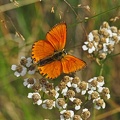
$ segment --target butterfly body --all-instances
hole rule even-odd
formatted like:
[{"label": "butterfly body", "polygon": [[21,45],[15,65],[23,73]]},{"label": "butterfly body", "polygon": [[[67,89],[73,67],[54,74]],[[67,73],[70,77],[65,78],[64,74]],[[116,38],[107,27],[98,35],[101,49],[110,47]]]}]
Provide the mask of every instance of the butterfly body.
[{"label": "butterfly body", "polygon": [[40,66],[43,66],[50,63],[55,61],[58,60],[60,61],[64,56],[65,55],[67,54],[65,50],[64,49],[61,51],[57,51],[53,53],[55,54],[51,55],[50,55],[44,58],[37,62],[39,63],[36,63]]},{"label": "butterfly body", "polygon": [[67,28],[66,23],[62,22],[56,25],[48,32],[46,36],[46,40],[40,40],[34,43],[32,49],[32,57],[34,61],[34,62],[38,64],[38,69],[42,75],[45,75],[47,79],[48,78],[53,79],[57,77],[62,73],[64,73],[68,74],[75,71],[80,70],[86,66],[86,63],[82,60],[78,58],[68,54],[66,52],[64,49],[66,42],[66,32]]}]

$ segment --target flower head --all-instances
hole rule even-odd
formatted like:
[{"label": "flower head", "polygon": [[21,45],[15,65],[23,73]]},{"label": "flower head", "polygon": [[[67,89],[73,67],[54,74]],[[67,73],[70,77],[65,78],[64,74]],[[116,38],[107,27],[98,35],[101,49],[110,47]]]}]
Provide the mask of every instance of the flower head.
[{"label": "flower head", "polygon": [[34,78],[28,78],[24,79],[23,85],[29,87],[27,88],[32,88],[35,83],[36,83],[36,79]]},{"label": "flower head", "polygon": [[63,98],[60,98],[56,99],[56,100],[55,104],[56,102],[56,107],[59,109],[65,109],[67,107],[67,103],[65,103],[65,99]]},{"label": "flower head", "polygon": [[57,99],[59,97],[59,93],[54,89],[50,90],[49,89],[48,95],[52,97],[55,97]]},{"label": "flower head", "polygon": [[80,115],[74,115],[73,120],[83,120]]},{"label": "flower head", "polygon": [[99,109],[103,108],[104,110],[105,106],[105,103],[103,99],[99,98],[96,99],[95,100],[94,98],[93,103],[95,103],[95,108],[99,110]]},{"label": "flower head", "polygon": [[78,78],[77,76],[73,78],[72,81],[72,87],[74,88],[78,87],[78,85],[81,81],[79,77]]},{"label": "flower head", "polygon": [[97,90],[101,93],[101,95],[107,99],[111,98],[110,97],[110,92],[109,88],[105,87],[101,87]]},{"label": "flower head", "polygon": [[83,81],[79,83],[78,87],[76,87],[76,92],[79,93],[81,92],[82,95],[84,95],[88,89],[88,83],[84,81]]},{"label": "flower head", "polygon": [[31,57],[25,58],[27,57],[22,56],[24,57],[21,57],[20,64],[26,67],[28,67],[32,64],[32,60]]},{"label": "flower head", "polygon": [[51,108],[55,107],[55,101],[47,99],[43,101],[42,107],[45,109],[53,109]]},{"label": "flower head", "polygon": [[36,65],[35,64],[31,64],[28,68],[28,74],[34,74],[36,71]]},{"label": "flower head", "polygon": [[27,70],[27,68],[21,65],[12,65],[11,68],[14,72],[15,70],[14,74],[16,77],[23,76],[26,74]]},{"label": "flower head", "polygon": [[74,116],[74,111],[70,110],[63,110],[59,113],[62,114],[60,116],[60,120],[72,120]]},{"label": "flower head", "polygon": [[83,120],[87,120],[90,116],[90,113],[87,108],[85,108],[82,110],[81,117]]},{"label": "flower head", "polygon": [[93,99],[92,100],[99,98],[100,94],[96,91],[91,90],[89,91],[88,92],[89,96],[88,97],[89,100]]},{"label": "flower head", "polygon": [[98,88],[103,86],[104,84],[104,77],[102,76],[97,76],[99,77],[94,77],[88,80],[89,84],[89,89],[94,90],[98,89]]},{"label": "flower head", "polygon": [[72,98],[74,99],[70,99],[73,103],[75,107],[75,110],[79,110],[81,107],[82,102],[81,99],[77,98]]},{"label": "flower head", "polygon": [[42,103],[41,97],[39,93],[29,93],[28,96],[28,98],[32,98],[33,99],[33,103],[39,105]]}]

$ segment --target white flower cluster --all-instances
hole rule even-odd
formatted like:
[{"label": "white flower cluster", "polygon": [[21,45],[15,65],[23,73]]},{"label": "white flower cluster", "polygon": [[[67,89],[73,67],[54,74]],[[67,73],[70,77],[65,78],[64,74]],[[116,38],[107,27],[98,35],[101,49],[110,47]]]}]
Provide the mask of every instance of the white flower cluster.
[{"label": "white flower cluster", "polygon": [[95,57],[101,59],[105,59],[107,55],[111,53],[113,51],[116,44],[119,43],[120,39],[120,30],[118,29],[116,28],[118,27],[112,26],[110,27],[108,23],[107,22],[103,22],[103,24],[101,25],[99,30],[93,30],[93,31],[89,33],[88,38],[86,42],[85,41],[83,47],[82,45],[83,50],[89,52],[87,53],[93,57]]},{"label": "white flower cluster", "polygon": [[[28,98],[30,98],[32,99],[34,104],[41,105],[45,109],[50,109],[50,110],[54,108],[55,107],[59,109],[60,113],[60,120],[67,120],[65,119],[71,120],[75,119],[80,120],[84,120],[84,118],[88,119],[90,117],[90,113],[87,108],[83,108],[82,110],[81,106],[82,102],[80,98],[76,97],[76,93],[77,94],[85,95],[87,93],[88,87],[88,83],[86,82],[80,81],[79,77],[75,77],[75,78],[67,76],[64,76],[64,77],[57,86],[53,86],[55,85],[52,83],[51,83],[45,79],[39,79],[38,81],[32,78],[24,79],[24,81],[23,85],[26,86],[28,87],[26,88],[31,88],[36,92],[30,93],[28,93]],[[81,115],[78,115],[73,112],[76,111],[80,110],[81,108]],[[42,97],[43,92],[45,94],[46,98],[47,99],[42,100],[41,95]],[[68,104],[72,104],[74,106],[71,108],[69,108]],[[74,111],[72,110],[70,109],[74,109]],[[40,94],[41,92],[42,94]],[[39,84],[36,84],[37,83]]]},{"label": "white flower cluster", "polygon": [[26,57],[21,57],[20,64],[18,65],[12,65],[11,68],[14,72],[15,70],[14,74],[16,77],[23,76],[25,76],[28,71],[28,74],[34,74],[36,70],[35,67],[35,66],[32,61],[31,57],[25,58]]},{"label": "white flower cluster", "polygon": [[110,92],[108,88],[103,86],[104,84],[104,77],[102,76],[97,76],[99,77],[94,77],[88,80],[89,86],[88,95],[89,93],[88,100],[92,100],[95,105],[95,108],[99,110],[99,109],[103,108],[104,109],[105,108],[105,104],[104,99],[109,99],[110,97]]},{"label": "white flower cluster", "polygon": [[[58,85],[54,85],[54,82],[52,81],[48,81],[47,79],[43,78],[40,79],[32,77],[26,78],[24,80],[23,85],[28,88],[33,90],[33,92],[28,93],[28,98],[32,99],[34,104],[40,105],[45,109],[49,109],[58,108],[60,112],[60,120],[75,120],[73,119],[82,120],[87,120],[90,116],[90,110],[89,112],[88,108],[84,108],[83,106],[85,103],[85,98],[88,97],[88,101],[93,102],[91,103],[95,104],[95,108],[98,109],[105,108],[105,105],[104,98],[109,99],[110,97],[110,92],[108,88],[103,86],[104,84],[104,77],[102,76],[95,77],[88,80],[88,82],[82,81],[81,81],[79,77],[74,77],[64,76],[64,78],[60,81]],[[33,75],[38,72],[36,71],[35,67],[35,64],[33,63],[31,58],[28,58],[22,57],[19,65],[12,65],[11,69],[14,71],[14,75],[18,77],[20,76],[24,76],[28,71],[28,74],[33,74]],[[79,111],[80,110],[79,116],[78,114],[75,114],[75,111]],[[45,98],[42,97],[45,96]],[[81,107],[82,104],[82,109]]]}]

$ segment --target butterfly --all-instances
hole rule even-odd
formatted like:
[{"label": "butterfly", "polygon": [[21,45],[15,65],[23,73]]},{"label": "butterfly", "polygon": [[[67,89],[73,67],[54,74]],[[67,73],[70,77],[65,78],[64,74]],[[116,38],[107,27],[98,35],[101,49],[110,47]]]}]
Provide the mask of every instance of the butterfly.
[{"label": "butterfly", "polygon": [[53,27],[46,35],[46,40],[40,40],[34,43],[32,49],[32,58],[37,65],[38,65],[38,70],[40,71],[40,75],[41,74],[47,78],[52,79],[57,78],[61,73],[65,73],[68,74],[74,72],[78,70],[80,70],[86,66],[86,63],[82,60],[78,58],[68,54],[67,53],[64,48],[66,43],[67,26],[65,22],[61,22]]}]

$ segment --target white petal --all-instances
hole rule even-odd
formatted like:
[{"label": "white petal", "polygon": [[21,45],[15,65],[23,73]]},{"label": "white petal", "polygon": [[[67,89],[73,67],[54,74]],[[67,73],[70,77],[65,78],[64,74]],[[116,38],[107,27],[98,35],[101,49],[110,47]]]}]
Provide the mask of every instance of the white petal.
[{"label": "white petal", "polygon": [[29,84],[28,83],[27,88],[31,88],[33,85],[34,84]]},{"label": "white petal", "polygon": [[39,106],[42,102],[42,100],[38,100],[37,103]]},{"label": "white petal", "polygon": [[21,59],[26,59],[25,56],[21,56],[20,60]]},{"label": "white petal", "polygon": [[92,78],[87,81],[90,82],[91,82],[95,79]]},{"label": "white petal", "polygon": [[80,93],[81,90],[77,87],[76,90],[77,93]]},{"label": "white petal", "polygon": [[57,85],[55,88],[56,91],[59,91],[60,89]]},{"label": "white petal", "polygon": [[34,74],[36,70],[31,70],[33,71],[29,70],[28,73],[29,74]]},{"label": "white petal", "polygon": [[59,96],[59,93],[57,92],[55,96],[56,100]]},{"label": "white petal", "polygon": [[85,108],[81,111],[85,112],[88,111],[88,110],[89,109]]},{"label": "white petal", "polygon": [[81,108],[80,105],[79,106],[75,106],[75,110],[79,110]]},{"label": "white petal", "polygon": [[45,109],[47,109],[46,104],[42,104],[42,107]]},{"label": "white petal", "polygon": [[90,32],[88,36],[88,40],[91,41],[93,41],[93,34]]},{"label": "white petal", "polygon": [[53,107],[52,105],[50,108],[47,108],[51,110]]},{"label": "white petal", "polygon": [[32,65],[32,60],[30,56],[28,59],[27,57],[27,61],[26,66],[29,67],[30,67],[31,63]]},{"label": "white petal", "polygon": [[26,63],[26,67],[31,67],[29,66],[33,64],[29,62],[28,62]]},{"label": "white petal", "polygon": [[109,94],[106,95],[108,100],[110,98],[110,94]]},{"label": "white petal", "polygon": [[108,51],[106,44],[103,44],[103,50],[104,52]]},{"label": "white petal", "polygon": [[68,111],[71,113],[71,117],[75,116],[74,115],[74,112],[71,110]]},{"label": "white petal", "polygon": [[88,100],[91,100],[91,95],[89,95],[88,98]]},{"label": "white petal", "polygon": [[107,31],[109,33],[109,37],[112,37],[112,32],[109,28]]},{"label": "white petal", "polygon": [[88,50],[88,47],[85,45],[83,45],[82,48],[84,51]]},{"label": "white petal", "polygon": [[60,115],[60,120],[65,120],[63,115]]},{"label": "white petal", "polygon": [[23,85],[26,86],[29,84],[25,81],[24,83],[23,81]]},{"label": "white petal", "polygon": [[103,110],[104,109],[106,105],[105,102],[104,102],[102,106]]},{"label": "white petal", "polygon": [[117,36],[117,33],[112,33],[112,36]]},{"label": "white petal", "polygon": [[67,111],[65,110],[63,110],[59,113],[62,114]]},{"label": "white petal", "polygon": [[93,92],[93,90],[89,90],[88,93],[88,94],[92,94]]},{"label": "white petal", "polygon": [[28,98],[32,98],[33,94],[34,93],[28,93],[28,97],[27,95]]},{"label": "white petal", "polygon": [[67,106],[67,104],[64,104],[63,106],[64,110]]},{"label": "white petal", "polygon": [[104,81],[100,82],[98,82],[98,84],[99,86],[103,86],[104,85]]},{"label": "white petal", "polygon": [[118,35],[118,39],[120,42],[120,35]]},{"label": "white petal", "polygon": [[29,57],[26,59],[30,62],[32,62],[32,61],[31,57]]},{"label": "white petal", "polygon": [[42,102],[44,103],[48,100],[47,99]]},{"label": "white petal", "polygon": [[55,107],[55,100],[53,103],[53,107]]},{"label": "white petal", "polygon": [[67,85],[69,87],[71,87],[71,82],[68,82]]},{"label": "white petal", "polygon": [[91,48],[89,48],[88,51],[88,53],[92,53],[94,50]]},{"label": "white petal", "polygon": [[98,87],[98,90],[97,91],[101,93],[103,89],[103,87]]},{"label": "white petal", "polygon": [[63,89],[61,93],[65,96],[68,90],[68,87],[67,87]]},{"label": "white petal", "polygon": [[26,74],[27,70],[27,68],[23,67],[23,69],[21,73],[20,72],[21,76],[24,76]]},{"label": "white petal", "polygon": [[75,88],[77,87],[77,84],[72,83],[72,87]]},{"label": "white petal", "polygon": [[12,65],[11,68],[14,72],[15,71],[17,66],[16,65]]},{"label": "white petal", "polygon": [[19,74],[16,70],[14,74],[17,78],[18,77],[20,76],[20,72]]},{"label": "white petal", "polygon": [[98,110],[102,107],[95,105],[95,108]]},{"label": "white petal", "polygon": [[92,85],[91,90],[96,90],[96,87],[93,87]]},{"label": "white petal", "polygon": [[87,45],[89,42],[87,41],[83,43]]},{"label": "white petal", "polygon": [[82,90],[81,95],[84,95],[86,92],[86,90]]},{"label": "white petal", "polygon": [[75,98],[71,97],[73,98],[68,98],[73,102]]}]

